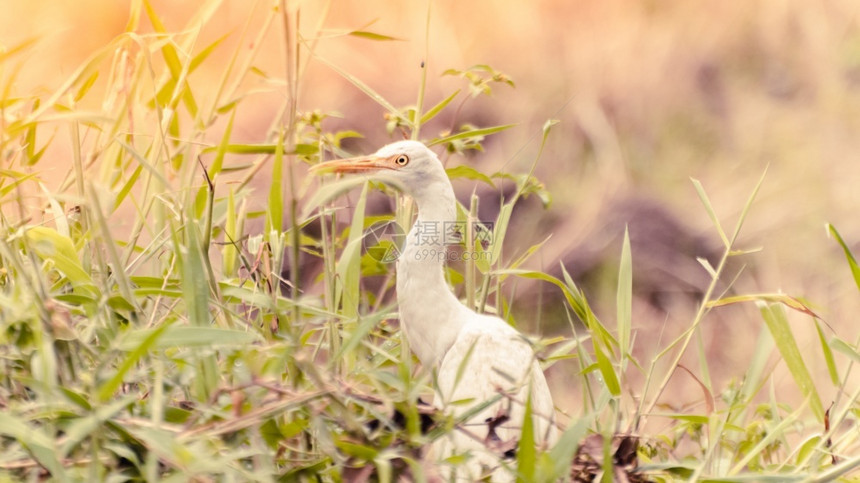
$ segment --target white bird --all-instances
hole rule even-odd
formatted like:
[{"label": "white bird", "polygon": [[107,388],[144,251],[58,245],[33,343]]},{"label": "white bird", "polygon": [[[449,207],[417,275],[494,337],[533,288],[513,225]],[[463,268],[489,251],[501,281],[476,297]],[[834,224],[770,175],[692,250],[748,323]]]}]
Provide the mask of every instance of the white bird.
[{"label": "white bird", "polygon": [[[497,469],[502,463],[502,451],[486,443],[493,439],[488,421],[502,414],[509,416],[508,421],[493,429],[500,443],[519,441],[527,397],[531,398],[536,442],[551,444],[557,438],[552,397],[545,378],[531,346],[522,334],[498,317],[477,313],[459,301],[449,288],[444,274],[445,242],[442,236],[444,227],[456,221],[456,200],[452,186],[438,157],[422,143],[415,141],[400,141],[382,147],[373,155],[321,163],[312,169],[317,172],[363,173],[379,181],[390,183],[413,198],[418,208],[417,219],[407,237],[396,267],[396,284],[401,326],[410,348],[425,367],[435,371],[436,391],[434,405],[457,416],[493,398],[500,399],[468,419],[465,425],[434,444],[432,451],[440,461],[454,454],[469,453],[470,457],[464,469],[458,468],[457,478],[461,480],[476,479],[483,473]],[[505,470],[495,470],[494,481],[513,480],[514,474]],[[426,236],[427,227],[434,227],[439,236]]]}]

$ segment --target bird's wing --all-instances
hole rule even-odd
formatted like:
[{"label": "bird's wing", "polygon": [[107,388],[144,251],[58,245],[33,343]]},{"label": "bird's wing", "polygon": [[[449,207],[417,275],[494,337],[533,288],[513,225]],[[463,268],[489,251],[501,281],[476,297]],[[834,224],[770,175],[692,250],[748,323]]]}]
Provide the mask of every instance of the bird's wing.
[{"label": "bird's wing", "polygon": [[[486,316],[476,316],[475,320],[465,326],[441,362],[437,375],[437,406],[459,416],[494,398],[499,400],[469,418],[462,427],[471,434],[456,430],[449,436],[451,445],[458,451],[470,450],[474,453],[485,453],[487,443],[496,444],[502,449],[511,447],[511,442],[519,441],[524,414],[524,405],[531,387],[536,440],[543,440],[547,434],[555,411],[545,378],[535,358],[532,348],[516,331],[499,319]],[[499,457],[498,451],[494,456],[491,452],[478,457],[489,465],[488,458]],[[500,415],[507,415],[509,419],[498,425],[487,421],[497,421]]]}]

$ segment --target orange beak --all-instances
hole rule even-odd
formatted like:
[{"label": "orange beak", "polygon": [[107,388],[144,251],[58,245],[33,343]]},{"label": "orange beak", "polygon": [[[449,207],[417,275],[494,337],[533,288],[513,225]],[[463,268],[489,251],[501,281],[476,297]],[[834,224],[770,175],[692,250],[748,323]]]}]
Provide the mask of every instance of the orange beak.
[{"label": "orange beak", "polygon": [[315,173],[360,173],[388,169],[394,170],[395,168],[390,158],[386,158],[372,155],[325,162],[315,165],[310,168],[310,172]]}]

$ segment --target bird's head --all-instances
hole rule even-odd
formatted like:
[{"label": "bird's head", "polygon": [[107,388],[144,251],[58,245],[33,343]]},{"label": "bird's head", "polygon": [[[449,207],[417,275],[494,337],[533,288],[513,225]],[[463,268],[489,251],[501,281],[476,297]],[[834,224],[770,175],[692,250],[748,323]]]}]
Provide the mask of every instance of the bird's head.
[{"label": "bird's head", "polygon": [[425,191],[430,187],[441,183],[450,185],[444,169],[438,157],[421,142],[408,140],[390,143],[371,155],[321,163],[312,167],[310,171],[318,173],[354,173],[365,174],[373,179],[392,184],[414,197]]}]

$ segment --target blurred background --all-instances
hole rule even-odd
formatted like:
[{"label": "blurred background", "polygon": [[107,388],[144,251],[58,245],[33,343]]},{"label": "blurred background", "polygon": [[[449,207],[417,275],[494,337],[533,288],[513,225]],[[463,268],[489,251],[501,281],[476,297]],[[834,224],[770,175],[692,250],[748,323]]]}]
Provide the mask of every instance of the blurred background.
[{"label": "blurred background", "polygon": [[[442,115],[424,128],[422,137],[433,137],[467,122],[482,127],[516,122],[517,127],[486,139],[485,151],[450,158],[447,165],[468,164],[486,172],[526,172],[537,154],[545,121],[557,119],[535,173],[554,198],[548,209],[531,197],[516,210],[506,250],[510,258],[551,235],[530,266],[558,275],[561,262],[581,285],[606,325],[614,326],[615,281],[624,227],[629,226],[634,264],[636,353],[646,362],[690,323],[709,276],[695,259],[718,260],[723,246],[690,180],[700,179],[726,231],[731,231],[759,178],[768,170],[738,242],[738,248],[762,250],[732,260],[725,281],[740,273],[728,293],[782,292],[803,298],[844,340],[857,340],[860,299],[839,246],[826,235],[825,222],[833,223],[856,252],[860,252],[860,25],[860,3],[853,0],[684,2],[615,0],[473,1],[403,2],[392,0],[359,1],[299,2],[301,31],[320,58],[359,79],[398,107],[415,104],[424,64],[427,77],[426,109],[465,84],[459,77],[442,75],[445,70],[487,64],[511,77],[516,87],[495,83],[492,94],[466,102],[457,117]],[[59,87],[87,58],[125,30],[131,2],[111,0],[79,0],[75,2],[0,0],[0,52],[32,37],[36,42],[16,64],[3,64],[4,75],[17,68],[11,96],[46,95]],[[322,125],[327,130],[353,129],[366,135],[343,146],[358,155],[399,137],[385,132],[384,109],[319,59],[310,59],[300,85],[299,109],[338,113]],[[243,82],[251,94],[238,109],[233,142],[264,143],[285,95],[278,85],[285,75],[281,25],[265,37],[255,64],[260,74]],[[703,344],[711,361],[715,391],[725,388],[747,363],[763,325],[754,305],[718,308],[703,325]],[[225,0],[199,37],[200,49],[226,34],[225,41],[189,80],[200,99],[218,87],[214,81],[240,42],[253,49],[254,34],[274,2]],[[533,333],[569,334],[558,294],[551,286],[523,283],[518,284],[515,305],[521,314],[542,313],[540,321],[521,316],[520,328]],[[814,373],[826,373],[814,327],[808,316],[790,313],[793,328]],[[200,8],[200,1],[152,1],[169,31],[181,31]],[[40,165],[48,189],[69,170],[63,130]],[[488,187],[459,179],[455,184],[462,202],[478,188],[482,219],[493,220],[500,195]],[[359,29],[397,38],[389,42],[342,35]],[[780,364],[775,381],[785,384],[786,398],[794,394],[789,373]],[[224,126],[214,126],[203,142],[218,143]],[[684,405],[702,398],[694,392],[666,403]],[[90,96],[81,102],[96,111],[101,97]],[[559,388],[570,369],[552,373]],[[675,375],[679,385],[691,387],[684,375]],[[308,181],[301,186],[303,197],[314,185]],[[833,395],[822,381],[822,398]],[[241,41],[246,23],[252,36]],[[152,31],[144,17],[140,31]],[[698,367],[694,356],[686,367]]]}]

